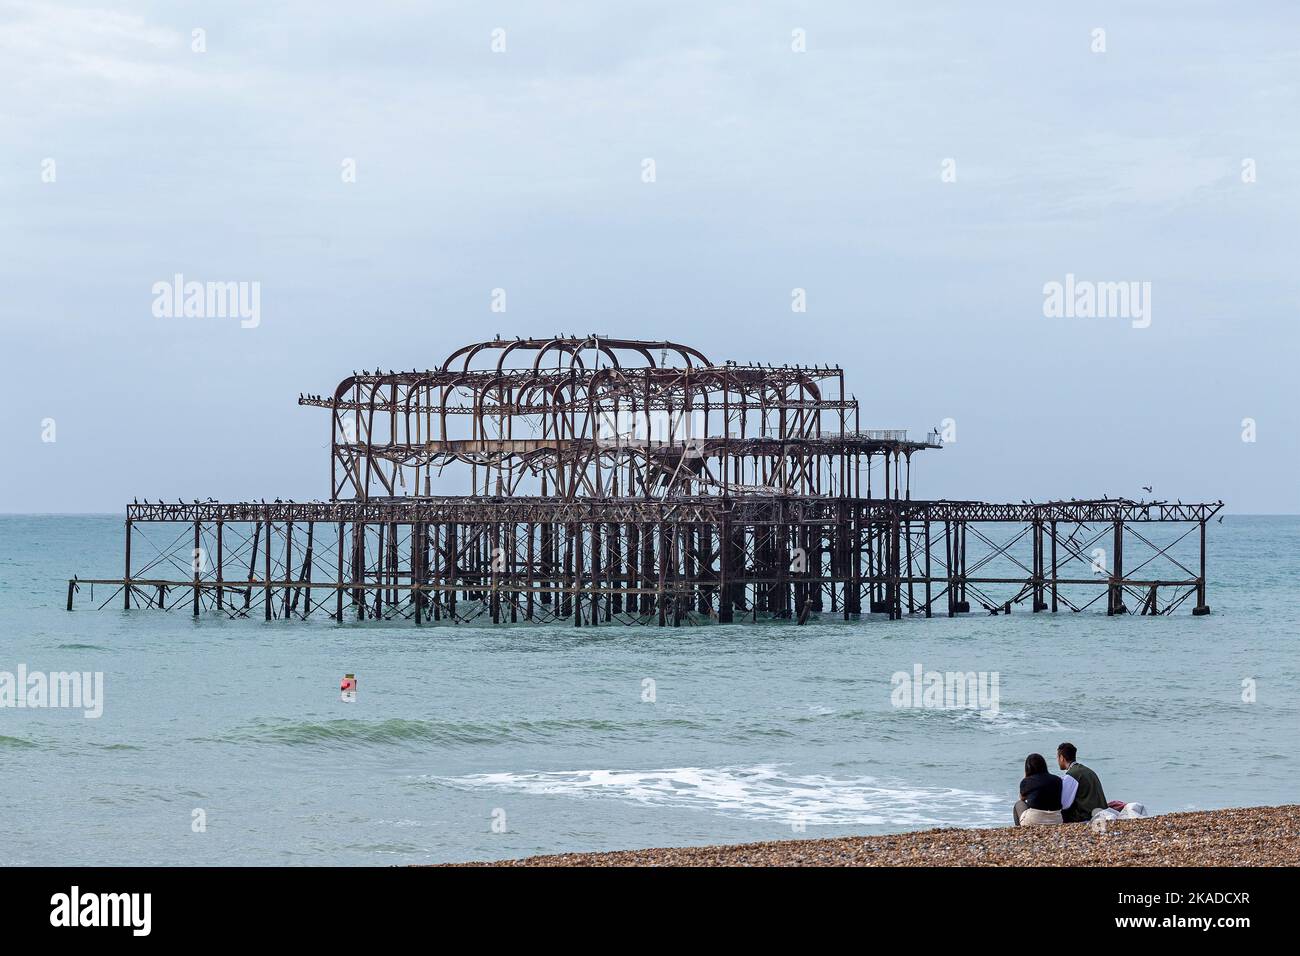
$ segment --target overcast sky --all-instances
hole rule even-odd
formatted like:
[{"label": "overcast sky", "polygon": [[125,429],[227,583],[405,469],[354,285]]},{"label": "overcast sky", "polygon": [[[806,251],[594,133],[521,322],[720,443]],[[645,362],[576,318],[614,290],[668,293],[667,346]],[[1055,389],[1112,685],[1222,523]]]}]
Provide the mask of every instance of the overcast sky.
[{"label": "overcast sky", "polygon": [[[328,495],[328,412],[296,406],[298,391],[326,392],[353,368],[426,368],[475,338],[567,332],[684,340],[716,359],[842,363],[869,427],[925,428],[954,418],[958,441],[916,461],[915,494],[1001,500],[1117,494],[1225,500],[1231,512],[1299,512],[1297,224],[1300,207],[1300,16],[1294,3],[926,3],[482,2],[458,4],[124,3],[114,6],[0,2],[0,320],[4,382],[0,511],[117,511],[132,498],[316,498]],[[260,282],[260,321],[155,317],[153,285],[180,273],[190,280]],[[1083,282],[1150,282],[1150,326],[1122,317],[1045,317],[1043,286],[1071,274]],[[490,311],[492,289],[507,290],[507,313]],[[794,288],[806,289],[807,312],[790,311]],[[1245,418],[1256,421],[1257,441],[1241,440]]]}]

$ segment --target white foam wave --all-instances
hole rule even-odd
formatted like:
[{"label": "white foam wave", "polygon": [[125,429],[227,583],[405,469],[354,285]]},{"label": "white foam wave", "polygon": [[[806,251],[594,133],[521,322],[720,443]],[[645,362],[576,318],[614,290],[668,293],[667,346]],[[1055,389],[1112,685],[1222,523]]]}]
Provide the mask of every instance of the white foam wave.
[{"label": "white foam wave", "polygon": [[752,767],[674,768],[640,771],[606,769],[527,773],[496,773],[427,778],[463,789],[490,789],[537,795],[612,798],[651,806],[705,810],[752,819],[812,825],[917,827],[946,825],[977,826],[999,821],[1007,815],[1006,797],[948,788],[883,785],[872,777],[836,778],[824,775],[788,775],[773,765]]},{"label": "white foam wave", "polygon": [[977,726],[1009,735],[1021,735],[1039,732],[1049,732],[1063,729],[1062,725],[1053,718],[1033,715],[1023,710],[1010,710],[1000,709],[996,711],[952,708],[944,711],[945,714],[951,714],[955,720],[962,722],[975,721]]}]

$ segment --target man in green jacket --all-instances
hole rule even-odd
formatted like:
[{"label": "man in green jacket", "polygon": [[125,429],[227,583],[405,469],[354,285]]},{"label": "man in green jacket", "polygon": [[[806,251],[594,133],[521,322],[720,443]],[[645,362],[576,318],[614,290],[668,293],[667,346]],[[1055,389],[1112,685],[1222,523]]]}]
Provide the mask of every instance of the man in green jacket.
[{"label": "man in green jacket", "polygon": [[1057,753],[1058,765],[1063,772],[1077,784],[1072,801],[1068,800],[1067,787],[1063,787],[1062,801],[1064,805],[1062,816],[1065,823],[1090,821],[1093,810],[1106,807],[1108,803],[1101,783],[1096,773],[1084,765],[1076,761],[1077,749],[1072,743],[1066,742],[1059,745]]}]

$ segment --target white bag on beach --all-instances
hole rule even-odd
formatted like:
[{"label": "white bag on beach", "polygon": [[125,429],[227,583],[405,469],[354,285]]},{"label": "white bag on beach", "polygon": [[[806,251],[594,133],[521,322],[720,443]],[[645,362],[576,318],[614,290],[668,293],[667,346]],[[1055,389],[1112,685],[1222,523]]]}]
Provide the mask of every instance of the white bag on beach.
[{"label": "white bag on beach", "polygon": [[1145,806],[1141,803],[1134,802],[1130,802],[1125,805],[1123,810],[1119,812],[1118,818],[1125,819],[1144,818],[1148,816]]},{"label": "white bag on beach", "polygon": [[1095,821],[1100,818],[1109,821],[1120,819],[1122,814],[1108,807],[1103,808],[1097,808],[1092,811],[1091,820]]}]

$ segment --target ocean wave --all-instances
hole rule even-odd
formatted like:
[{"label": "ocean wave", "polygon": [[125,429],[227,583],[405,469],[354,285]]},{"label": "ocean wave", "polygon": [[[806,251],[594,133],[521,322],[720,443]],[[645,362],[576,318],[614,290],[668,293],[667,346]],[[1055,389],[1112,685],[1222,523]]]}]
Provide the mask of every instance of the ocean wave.
[{"label": "ocean wave", "polygon": [[26,749],[37,748],[40,746],[34,742],[21,738],[0,735],[0,748],[19,749]]},{"label": "ocean wave", "polygon": [[981,726],[991,729],[1012,733],[1028,733],[1063,730],[1063,725],[1053,718],[1038,716],[1022,710],[1012,710],[1000,709],[996,711],[964,709],[943,711],[958,722],[979,721]]},{"label": "ocean wave", "polygon": [[[211,742],[240,743],[259,743],[308,746],[346,746],[356,744],[398,745],[408,743],[427,743],[451,746],[503,744],[542,740],[591,733],[607,738],[630,729],[614,722],[596,719],[557,719],[485,721],[481,722],[393,718],[376,720],[338,718],[326,721],[310,722],[275,720],[260,720],[218,736],[202,739]],[[680,727],[685,721],[663,721],[649,727],[665,725]]]},{"label": "ocean wave", "polygon": [[1021,710],[1007,709],[989,710],[961,707],[945,708],[894,708],[889,712],[893,720],[906,722],[917,721],[941,724],[956,728],[973,727],[1003,735],[1020,735],[1063,730],[1064,726],[1054,718],[1037,715]]},{"label": "ocean wave", "polygon": [[530,773],[501,772],[453,777],[427,776],[420,778],[463,790],[485,789],[534,795],[611,798],[648,806],[704,810],[751,819],[811,825],[921,827],[943,825],[980,825],[1002,820],[1007,814],[1006,797],[963,790],[882,783],[871,777],[835,778],[825,775],[788,774],[773,764],[750,767],[674,768],[641,771],[605,769]]}]

